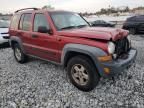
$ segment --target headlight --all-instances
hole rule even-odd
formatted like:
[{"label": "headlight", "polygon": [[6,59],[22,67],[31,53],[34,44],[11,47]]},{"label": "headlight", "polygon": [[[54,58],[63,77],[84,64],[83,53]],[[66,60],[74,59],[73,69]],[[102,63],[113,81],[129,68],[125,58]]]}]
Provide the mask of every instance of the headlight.
[{"label": "headlight", "polygon": [[108,50],[109,54],[113,54],[115,51],[115,44],[113,42],[109,42],[108,45]]},{"label": "headlight", "polygon": [[131,48],[131,38],[129,34],[127,37],[127,38],[129,42],[129,48]]},{"label": "headlight", "polygon": [[129,41],[130,43],[131,39],[130,34],[129,36],[128,34],[127,38]]}]

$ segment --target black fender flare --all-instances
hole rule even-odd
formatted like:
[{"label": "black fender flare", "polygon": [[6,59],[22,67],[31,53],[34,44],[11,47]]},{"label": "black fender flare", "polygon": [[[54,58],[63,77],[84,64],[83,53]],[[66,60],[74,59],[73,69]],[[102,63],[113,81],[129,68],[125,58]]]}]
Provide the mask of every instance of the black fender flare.
[{"label": "black fender flare", "polygon": [[18,43],[20,46],[20,47],[25,54],[24,46],[23,48],[22,40],[17,36],[10,36],[10,38],[9,42],[11,47],[12,47],[12,43],[13,41]]},{"label": "black fender flare", "polygon": [[101,68],[101,65],[97,57],[101,56],[105,56],[108,54],[101,49],[96,47],[86,45],[78,44],[68,44],[66,45],[65,45],[62,52],[61,61],[62,65],[66,64],[65,63],[65,61],[67,54],[67,53],[72,51],[73,52],[81,53],[89,56],[92,60],[94,64],[98,70],[98,71],[101,76],[105,73],[104,72],[103,68]]}]

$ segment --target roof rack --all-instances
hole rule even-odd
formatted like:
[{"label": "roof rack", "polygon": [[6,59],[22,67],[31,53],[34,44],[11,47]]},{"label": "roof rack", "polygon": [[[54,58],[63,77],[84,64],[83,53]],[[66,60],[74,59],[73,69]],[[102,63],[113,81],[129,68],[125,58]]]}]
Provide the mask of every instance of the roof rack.
[{"label": "roof rack", "polygon": [[26,10],[40,10],[37,8],[25,8],[23,9],[22,9],[15,11],[15,13]]}]

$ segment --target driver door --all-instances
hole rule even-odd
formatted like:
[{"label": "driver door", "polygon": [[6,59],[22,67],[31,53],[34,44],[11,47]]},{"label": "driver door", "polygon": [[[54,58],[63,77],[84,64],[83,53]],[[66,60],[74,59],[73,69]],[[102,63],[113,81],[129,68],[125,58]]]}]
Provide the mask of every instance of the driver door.
[{"label": "driver door", "polygon": [[50,25],[48,21],[47,15],[46,15],[43,13],[35,13],[34,18],[32,32],[31,37],[34,44],[32,45],[32,49],[31,49],[33,53],[32,55],[34,55],[43,59],[49,60],[57,62],[58,60],[57,54],[58,44],[56,38],[56,36],[52,34],[51,34],[48,32],[43,32],[43,33],[38,30],[41,28],[45,28],[45,31],[47,28],[47,31],[50,31],[51,29]]}]

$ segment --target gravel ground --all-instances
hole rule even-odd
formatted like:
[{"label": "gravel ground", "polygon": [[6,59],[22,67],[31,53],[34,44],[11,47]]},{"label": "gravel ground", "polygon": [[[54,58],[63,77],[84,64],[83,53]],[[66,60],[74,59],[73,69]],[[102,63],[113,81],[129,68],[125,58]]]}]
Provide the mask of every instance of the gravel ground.
[{"label": "gravel ground", "polygon": [[118,76],[115,76],[114,79],[104,79],[102,78],[98,86],[91,92],[87,93],[80,91],[76,88],[69,82],[65,71],[61,67],[51,64],[47,62],[36,59],[31,59],[29,63],[23,64],[18,64],[15,60],[13,56],[13,51],[10,49],[4,49],[0,50],[0,108],[126,108],[144,108],[144,56],[143,58],[144,52],[144,36],[136,35],[138,36],[131,36],[133,45],[138,51],[138,54],[135,65],[134,65],[128,70],[126,70]]}]

